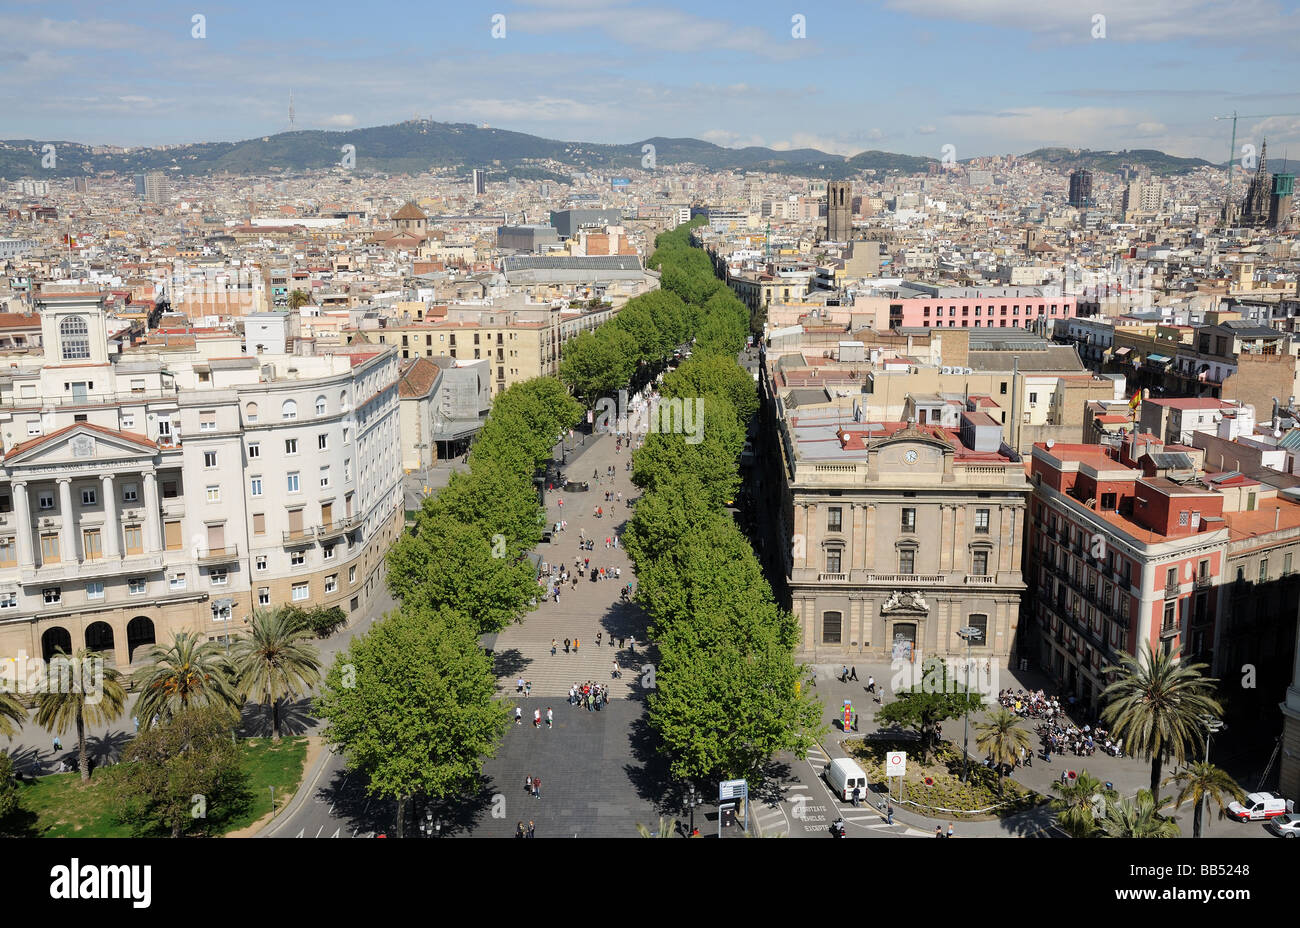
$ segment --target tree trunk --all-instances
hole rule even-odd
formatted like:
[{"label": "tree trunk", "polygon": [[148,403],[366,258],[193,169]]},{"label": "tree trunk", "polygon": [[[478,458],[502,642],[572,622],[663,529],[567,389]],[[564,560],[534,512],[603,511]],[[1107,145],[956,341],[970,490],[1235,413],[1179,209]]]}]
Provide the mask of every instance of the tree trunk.
[{"label": "tree trunk", "polygon": [[78,706],[76,720],[77,725],[79,769],[81,782],[85,783],[90,780],[90,773],[88,761],[88,751],[86,742],[84,720],[81,707]]},{"label": "tree trunk", "polygon": [[278,710],[279,706],[279,700],[275,699],[269,699],[272,724],[273,738],[278,743],[281,739],[281,731],[280,718]]},{"label": "tree trunk", "polygon": [[1204,803],[1204,798],[1197,798],[1194,810],[1193,819],[1193,838],[1200,838],[1202,831],[1202,814]]},{"label": "tree trunk", "polygon": [[396,837],[400,839],[405,837],[405,815],[409,797],[398,797],[397,804],[396,829]]},{"label": "tree trunk", "polygon": [[1158,752],[1153,754],[1152,761],[1150,787],[1155,803],[1159,805],[1159,791],[1162,768],[1162,755]]}]

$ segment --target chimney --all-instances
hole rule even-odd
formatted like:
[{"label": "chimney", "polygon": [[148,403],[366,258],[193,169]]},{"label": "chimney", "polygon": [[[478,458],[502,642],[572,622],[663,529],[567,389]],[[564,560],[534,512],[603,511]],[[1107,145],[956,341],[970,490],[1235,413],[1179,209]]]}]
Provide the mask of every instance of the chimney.
[{"label": "chimney", "polygon": [[1281,508],[1279,505],[1275,510],[1275,522],[1274,531],[1277,531],[1280,525],[1280,516]]}]

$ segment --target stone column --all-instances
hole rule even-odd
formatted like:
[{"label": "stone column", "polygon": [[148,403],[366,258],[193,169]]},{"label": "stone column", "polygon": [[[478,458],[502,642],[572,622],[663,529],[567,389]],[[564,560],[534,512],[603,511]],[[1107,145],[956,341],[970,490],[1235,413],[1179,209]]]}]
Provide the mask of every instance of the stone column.
[{"label": "stone column", "polygon": [[119,541],[119,524],[113,474],[101,474],[102,494],[105,510],[105,520],[103,532],[102,553],[105,558],[116,558],[120,556],[121,548]]},{"label": "stone column", "polygon": [[32,529],[32,524],[26,482],[16,482],[11,485],[15,511],[16,525],[17,559],[19,567],[25,569],[35,569]]},{"label": "stone column", "polygon": [[[868,574],[879,572],[893,573],[896,569],[896,565],[883,571],[878,571],[879,563],[879,548],[876,533],[877,508],[874,503],[868,503],[866,507],[866,525],[864,541],[864,551],[863,564]],[[871,549],[869,559],[867,549]]]},{"label": "stone column", "polygon": [[951,540],[954,530],[951,518],[952,507],[946,504],[941,504],[940,511],[939,563],[938,568],[938,573],[947,573],[953,569],[951,554],[951,543],[944,544],[945,539]]},{"label": "stone column", "polygon": [[163,548],[160,519],[160,507],[157,484],[156,472],[152,470],[143,471],[144,485],[144,495],[146,522],[143,543],[145,554],[153,554],[161,552]]},{"label": "stone column", "polygon": [[851,537],[852,553],[849,570],[860,570],[864,568],[866,563],[867,533],[865,524],[866,518],[865,507],[861,504],[851,503],[852,533]]},{"label": "stone column", "polygon": [[57,478],[60,501],[60,555],[61,563],[67,564],[76,563],[77,559],[72,499],[70,484],[71,478]]}]

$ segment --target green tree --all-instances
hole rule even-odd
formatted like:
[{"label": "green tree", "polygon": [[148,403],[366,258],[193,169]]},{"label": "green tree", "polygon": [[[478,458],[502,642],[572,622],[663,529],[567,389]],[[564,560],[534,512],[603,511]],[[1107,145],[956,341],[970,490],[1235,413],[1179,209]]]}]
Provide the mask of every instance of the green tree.
[{"label": "green tree", "polygon": [[1107,804],[1119,800],[1116,790],[1106,788],[1101,780],[1091,775],[1086,770],[1080,772],[1074,780],[1065,782],[1054,780],[1050,787],[1056,795],[1051,801],[1051,807],[1057,814],[1057,823],[1073,838],[1085,838],[1093,836],[1097,829],[1097,817],[1105,811]]},{"label": "green tree", "polygon": [[192,632],[176,632],[169,646],[154,645],[147,656],[152,665],[138,671],[140,695],[135,706],[142,731],[155,725],[155,719],[162,721],[187,708],[210,705],[234,708],[240,703],[232,684],[228,660],[218,643],[203,641]]},{"label": "green tree", "polygon": [[1206,762],[1194,762],[1183,770],[1165,780],[1165,785],[1174,784],[1180,789],[1175,799],[1175,807],[1180,809],[1185,802],[1193,802],[1193,838],[1200,838],[1202,831],[1202,814],[1206,798],[1213,800],[1218,809],[1218,818],[1226,818],[1226,806],[1231,800],[1242,801],[1246,794],[1229,774],[1221,768]]},{"label": "green tree", "polygon": [[300,289],[294,289],[288,296],[288,305],[291,310],[297,310],[302,306],[311,302],[311,298],[308,293]]},{"label": "green tree", "polygon": [[234,712],[226,705],[215,704],[180,708],[164,722],[140,732],[125,749],[122,760],[130,767],[127,775],[116,778],[119,816],[139,836],[161,833],[177,838],[187,834],[207,834],[217,821],[224,821],[246,809],[250,801],[248,777],[241,767],[242,751],[230,738],[230,728],[236,721]]},{"label": "green tree", "polygon": [[725,397],[734,409],[739,423],[747,424],[758,408],[757,385],[750,375],[736,363],[735,358],[718,355],[693,356],[681,364],[677,370],[665,376],[661,394],[668,397],[703,397],[715,394]]},{"label": "green tree", "polygon": [[987,722],[976,724],[977,740],[977,748],[985,753],[997,766],[999,793],[1003,788],[1004,765],[1012,768],[1018,759],[1020,751],[1028,749],[1030,745],[1029,734],[1020,726],[1019,717],[1008,710],[1000,708],[991,713]]},{"label": "green tree", "polygon": [[72,659],[60,648],[50,663],[50,685],[37,699],[35,721],[45,729],[61,735],[75,729],[78,746],[78,759],[81,782],[89,782],[91,775],[86,738],[86,725],[106,725],[120,717],[125,710],[126,694],[121,675],[116,669],[106,666],[101,656],[83,648]]},{"label": "green tree", "polygon": [[506,557],[521,558],[540,541],[543,515],[530,467],[526,472],[492,461],[472,462],[470,472],[452,473],[448,484],[435,496],[425,498],[416,520],[416,535],[433,530],[432,526],[452,522],[477,529],[480,537],[490,543],[497,534],[506,540]]},{"label": "green tree", "polygon": [[478,642],[476,629],[466,617],[450,610],[417,610],[404,607],[379,622],[338,656],[316,702],[317,712],[327,723],[324,738],[344,751],[349,769],[364,774],[370,794],[398,801],[399,837],[406,804],[415,795],[441,799],[474,787],[481,773],[483,758],[494,753],[508,723],[509,706],[494,699],[495,683],[489,662]]},{"label": "green tree", "polygon": [[645,825],[638,822],[635,826],[638,835],[643,838],[669,838],[673,837],[673,833],[679,826],[679,821],[660,816],[658,822],[658,831],[653,831]]},{"label": "green tree", "polygon": [[231,654],[231,664],[238,694],[267,706],[271,719],[273,739],[278,742],[281,738],[280,706],[283,701],[304,694],[321,680],[319,653],[310,641],[316,634],[301,615],[282,609],[255,611],[251,620],[249,637],[235,640]]},{"label": "green tree", "polygon": [[1175,820],[1160,813],[1170,800],[1157,800],[1150,790],[1139,790],[1135,801],[1123,799],[1108,803],[1098,825],[1103,836],[1110,838],[1174,838],[1180,836],[1180,830]]},{"label": "green tree", "polygon": [[480,528],[450,520],[423,519],[415,532],[405,534],[393,545],[388,555],[388,584],[395,598],[412,605],[425,605],[434,609],[445,606],[465,614],[480,634],[500,631],[516,619],[537,592],[534,567],[525,557],[508,554],[504,541],[495,551],[490,539],[484,537]]},{"label": "green tree", "polygon": [[968,710],[975,713],[984,706],[979,692],[966,693],[964,686],[951,675],[944,661],[933,657],[924,662],[921,682],[909,688],[896,691],[896,700],[877,711],[875,718],[877,722],[889,725],[900,725],[917,730],[921,737],[922,763],[928,763],[931,749],[935,746],[937,728],[945,720],[960,717]]},{"label": "green tree", "polygon": [[12,759],[7,752],[0,752],[0,836],[7,833],[6,823],[18,809],[19,791],[19,786],[16,779]]},{"label": "green tree", "polygon": [[28,719],[28,712],[15,695],[4,689],[0,689],[0,733],[11,739]]},{"label": "green tree", "polygon": [[564,344],[558,376],[587,407],[591,407],[598,397],[611,395],[629,382],[637,364],[635,339],[625,331],[610,328],[607,324],[594,332],[584,332]]},{"label": "green tree", "polygon": [[1115,736],[1122,738],[1128,754],[1149,759],[1151,763],[1150,792],[1158,802],[1163,762],[1170,757],[1185,766],[1189,749],[1198,749],[1204,742],[1206,717],[1220,718],[1223,712],[1222,706],[1214,697],[1214,680],[1203,677],[1204,664],[1181,662],[1161,652],[1154,652],[1144,643],[1138,657],[1121,652],[1118,666],[1105,667],[1102,673],[1118,673],[1117,678],[1100,694],[1105,705],[1101,715]]}]

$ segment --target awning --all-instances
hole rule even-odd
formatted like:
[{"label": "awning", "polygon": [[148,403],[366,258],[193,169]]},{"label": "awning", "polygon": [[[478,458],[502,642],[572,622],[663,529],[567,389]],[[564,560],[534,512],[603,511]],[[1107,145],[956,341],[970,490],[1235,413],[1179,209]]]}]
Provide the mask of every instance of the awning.
[{"label": "awning", "polygon": [[1132,349],[1128,347],[1122,347],[1115,350],[1114,354],[1117,356],[1122,356],[1128,354]]},{"label": "awning", "polygon": [[1147,358],[1148,361],[1164,364],[1171,363],[1172,359],[1163,355],[1155,354],[1150,354]]}]

